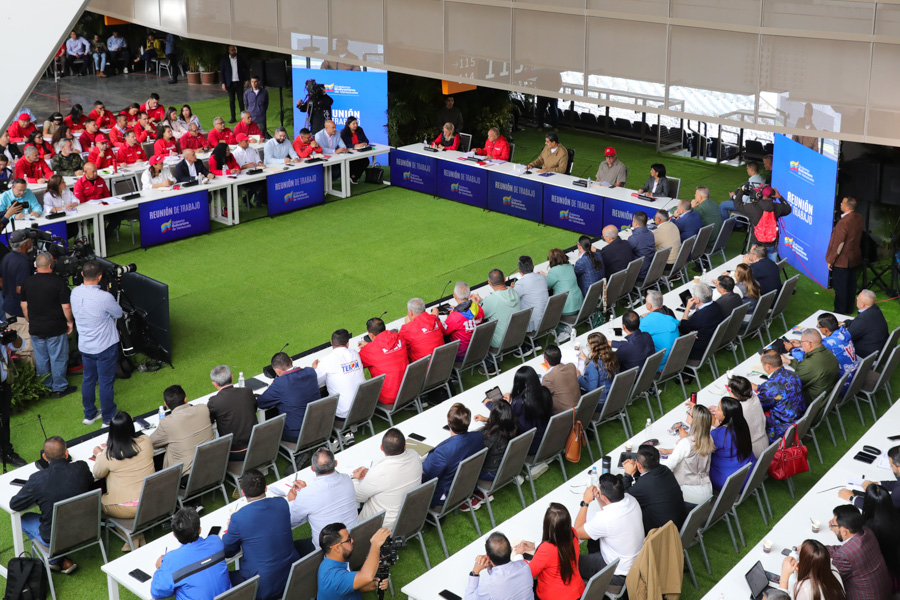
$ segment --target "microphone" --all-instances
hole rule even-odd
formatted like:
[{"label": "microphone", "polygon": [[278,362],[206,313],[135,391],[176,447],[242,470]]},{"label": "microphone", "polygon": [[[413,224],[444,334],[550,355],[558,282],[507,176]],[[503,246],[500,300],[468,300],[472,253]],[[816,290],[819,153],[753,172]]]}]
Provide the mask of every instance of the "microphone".
[{"label": "microphone", "polygon": [[[437,307],[439,315],[444,315],[449,314],[450,310],[449,305],[443,304],[439,302]],[[447,288],[452,281],[451,278],[445,285],[438,299],[441,300],[445,297],[445,293]]]},{"label": "microphone", "polygon": [[289,342],[288,342],[283,345],[283,346],[279,351],[279,353],[284,351],[289,345]]},{"label": "microphone", "polygon": [[439,299],[443,299],[447,288],[452,281],[452,279],[447,282],[442,290],[441,295],[440,293]]},{"label": "microphone", "polygon": [[45,442],[48,438],[48,437],[42,423],[41,415],[37,413],[37,419],[39,423],[40,427],[45,438]]},{"label": "microphone", "polygon": [[389,311],[385,310],[379,317],[379,319],[383,319],[383,318],[387,313]]},{"label": "microphone", "polygon": [[[265,366],[262,370],[264,375],[269,378],[274,380],[278,377],[271,365],[271,364]],[[283,345],[283,346],[279,351],[279,353],[284,351],[289,345],[289,341]]]},{"label": "microphone", "polygon": [[579,177],[579,179],[573,182],[573,185],[584,187],[588,187],[588,182],[585,178],[585,176],[591,168],[592,168],[593,164],[589,164],[584,170]]}]

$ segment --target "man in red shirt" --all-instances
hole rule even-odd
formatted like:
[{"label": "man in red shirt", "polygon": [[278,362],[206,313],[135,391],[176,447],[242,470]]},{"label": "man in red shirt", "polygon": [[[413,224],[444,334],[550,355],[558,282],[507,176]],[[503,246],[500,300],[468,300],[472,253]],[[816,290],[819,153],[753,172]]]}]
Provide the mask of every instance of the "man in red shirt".
[{"label": "man in red shirt", "polygon": [[123,164],[130,165],[140,161],[146,161],[147,157],[141,145],[137,143],[136,135],[134,131],[128,131],[125,135],[125,143],[118,147],[116,154],[118,164]]},{"label": "man in red shirt", "polygon": [[132,128],[136,135],[139,143],[143,143],[147,141],[152,141],[156,139],[156,129],[150,124],[149,115],[145,112],[141,112],[139,115],[138,121]]},{"label": "man in red shirt", "polygon": [[98,127],[96,123],[93,119],[86,121],[84,126],[85,130],[78,139],[83,152],[90,152],[96,142],[96,138],[98,135]]},{"label": "man in red shirt", "polygon": [[179,144],[182,150],[189,149],[206,151],[209,147],[208,140],[206,136],[201,135],[199,127],[194,123],[189,124],[189,131],[179,139]]},{"label": "man in red shirt", "polygon": [[34,125],[30,120],[28,113],[22,113],[18,116],[18,120],[12,123],[7,130],[11,142],[15,143],[20,142],[24,142],[35,129]]},{"label": "man in red shirt", "polygon": [[53,172],[43,159],[40,158],[37,149],[31,146],[24,148],[22,157],[16,161],[14,172],[14,179],[24,179],[29,183],[45,183],[53,174]]},{"label": "man in red shirt", "polygon": [[409,362],[406,347],[399,333],[386,330],[383,320],[379,318],[373,318],[368,320],[366,324],[368,335],[372,342],[360,342],[360,355],[364,367],[368,368],[372,378],[384,374],[385,378],[379,398],[380,403],[388,405],[394,404]]},{"label": "man in red shirt", "polygon": [[[452,340],[460,340],[460,345],[457,354],[457,361],[464,358],[476,326],[484,322],[484,312],[478,304],[470,300],[470,287],[464,282],[460,281],[455,284],[453,296],[457,304],[447,317],[445,324],[445,335]],[[432,314],[437,315],[438,310],[436,306],[432,310]]]},{"label": "man in red shirt", "polygon": [[315,140],[308,128],[302,128],[292,144],[299,158],[307,158],[314,153],[319,154],[323,154],[323,150]]},{"label": "man in red shirt", "polygon": [[216,117],[214,120],[214,129],[209,132],[208,137],[209,146],[213,148],[220,142],[224,142],[231,145],[236,143],[232,130],[226,127],[225,124],[224,119],[220,117]]},{"label": "man in red shirt", "polygon": [[413,298],[407,303],[408,313],[405,320],[405,324],[400,328],[400,336],[406,345],[410,363],[425,357],[431,355],[435,349],[444,344],[444,327],[439,317],[425,311],[425,302],[419,298]]},{"label": "man in red shirt", "polygon": [[165,119],[165,111],[164,107],[160,105],[160,100],[159,95],[155,93],[151,93],[149,98],[145,103],[141,105],[140,110],[147,113],[150,121],[154,125],[156,125]]},{"label": "man in red shirt", "polygon": [[97,169],[103,169],[114,165],[116,158],[109,146],[107,137],[103,134],[98,134],[95,139],[95,145],[88,155],[88,162],[93,163]]},{"label": "man in red shirt", "polygon": [[107,198],[111,195],[104,179],[98,175],[97,168],[93,163],[89,162],[84,165],[84,175],[75,182],[74,189],[74,194],[81,204],[89,201]]},{"label": "man in red shirt", "polygon": [[486,156],[492,159],[506,161],[510,161],[510,147],[508,142],[504,136],[502,136],[497,128],[491,128],[488,133],[487,139],[484,148],[476,149],[475,154],[482,156]]},{"label": "man in red shirt", "polygon": [[125,142],[125,134],[132,129],[127,126],[127,114],[123,112],[116,115],[116,124],[109,130],[108,134],[111,144],[115,147],[122,146]]},{"label": "man in red shirt", "polygon": [[94,120],[97,124],[98,128],[103,129],[109,129],[113,124],[113,119],[112,114],[108,111],[106,111],[104,103],[100,101],[95,101],[94,108],[88,115],[88,119]]},{"label": "man in red shirt", "polygon": [[261,132],[257,124],[252,121],[251,114],[247,111],[242,111],[240,120],[236,125],[233,131],[234,137],[242,133],[248,136],[262,136]]}]

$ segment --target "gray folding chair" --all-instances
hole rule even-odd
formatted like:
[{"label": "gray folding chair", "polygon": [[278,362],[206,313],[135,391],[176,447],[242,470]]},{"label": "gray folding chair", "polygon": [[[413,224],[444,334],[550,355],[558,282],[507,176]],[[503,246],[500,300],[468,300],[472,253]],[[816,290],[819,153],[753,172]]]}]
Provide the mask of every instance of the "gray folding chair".
[{"label": "gray folding chair", "polygon": [[523,468],[527,455],[537,430],[532,428],[509,441],[498,469],[493,480],[478,480],[476,489],[483,493],[493,528],[497,526],[492,509],[490,497],[497,491],[510,483],[515,483],[523,510],[526,505],[520,482],[517,477]]},{"label": "gray folding chair", "polygon": [[320,565],[325,555],[321,549],[306,555],[293,563],[286,584],[282,600],[315,600],[317,596],[317,576]]},{"label": "gray folding chair", "polygon": [[[593,420],[595,412],[597,412],[600,399],[605,388],[602,384],[596,389],[583,394],[575,408],[575,420],[581,422],[583,428],[587,430]],[[591,463],[595,462],[590,443],[585,443],[589,453]]]},{"label": "gray folding chair", "polygon": [[425,520],[436,526],[441,543],[445,558],[449,558],[449,554],[441,524],[441,519],[456,510],[463,504],[467,505],[478,535],[482,535],[471,501],[487,452],[485,448],[462,461],[458,466],[452,482],[444,500],[444,504],[428,510]]},{"label": "gray folding chair", "polygon": [[695,378],[699,389],[703,388],[699,375],[699,371],[703,366],[708,364],[714,380],[719,377],[718,370],[714,355],[717,348],[721,346],[721,342],[731,321],[731,316],[726,316],[719,324],[716,328],[700,359],[688,359],[684,367],[685,370],[689,370]]},{"label": "gray folding chair", "polygon": [[383,374],[366,381],[358,387],[347,416],[339,426],[337,417],[335,420],[334,433],[337,439],[340,450],[344,450],[343,435],[352,428],[367,425],[371,435],[375,435],[374,427],[372,422],[380,393],[386,376]]},{"label": "gray folding chair", "polygon": [[895,346],[891,352],[890,356],[882,371],[877,373],[873,372],[869,374],[867,381],[864,381],[860,393],[866,396],[866,401],[874,404],[876,394],[883,389],[888,396],[889,403],[892,404],[893,400],[890,394],[889,382],[897,368],[900,358],[900,346]]},{"label": "gray folding chair", "polygon": [[399,537],[403,537],[408,541],[414,537],[418,538],[426,565],[427,570],[431,569],[429,558],[422,534],[433,495],[438,482],[436,477],[406,493],[397,516],[392,535]]},{"label": "gray folding chair", "polygon": [[548,335],[553,335],[554,342],[558,344],[558,340],[556,329],[560,322],[565,303],[568,296],[568,291],[560,293],[552,295],[549,299],[540,323],[536,331],[532,332],[526,332],[526,336],[531,344],[532,348],[532,354],[536,355],[539,350],[537,340]]},{"label": "gray folding chair", "polygon": [[608,312],[611,318],[615,318],[616,314],[615,308],[619,301],[628,296],[628,290],[624,289],[628,274],[626,270],[622,270],[605,277],[606,286],[603,292],[603,296],[604,312]]},{"label": "gray folding chair", "polygon": [[394,425],[393,416],[401,410],[409,407],[413,408],[418,412],[422,411],[418,400],[422,391],[431,357],[426,356],[408,365],[405,372],[394,404],[389,405],[376,404],[376,413],[387,420],[392,428]]},{"label": "gray folding chair", "polygon": [[[750,319],[744,328],[741,335],[738,339],[745,357],[746,357],[746,352],[742,341],[755,335],[759,337],[761,346],[767,345],[766,339],[770,336],[766,323],[767,316],[776,299],[776,291],[772,290],[759,298]],[[766,334],[766,338],[764,338],[762,333],[765,328]]]},{"label": "gray folding chair", "polygon": [[829,414],[833,411],[839,398],[839,394],[851,373],[845,373],[838,381],[828,394],[824,407],[820,413],[819,417],[811,425],[810,432],[815,440],[815,430],[818,429],[822,422],[826,423],[833,446],[837,446],[836,441],[832,428],[828,419]]},{"label": "gray folding chair", "polygon": [[734,218],[729,218],[724,221],[722,226],[711,249],[703,255],[702,260],[705,260],[708,269],[712,270],[712,257],[717,254],[721,254],[723,262],[727,262],[727,257],[725,253],[725,248],[730,237],[734,230],[737,220]]},{"label": "gray folding chair", "polygon": [[[875,372],[881,372],[886,364],[893,348],[896,347],[900,338],[900,326],[897,326],[890,334],[884,346],[879,354],[879,358],[873,368]],[[889,398],[892,395],[889,387],[888,389]]]},{"label": "gray folding chair", "polygon": [[655,252],[649,266],[645,277],[643,281],[636,284],[637,288],[638,297],[632,306],[637,306],[641,301],[644,292],[653,287],[660,291],[659,281],[662,276],[672,249],[668,247]]},{"label": "gray folding chair", "polygon": [[827,394],[822,391],[819,395],[807,408],[805,415],[810,418],[805,422],[806,426],[804,430],[797,430],[801,440],[804,440],[808,435],[813,440],[820,464],[824,464],[820,449],[813,429],[817,423],[819,423],[822,412],[825,407],[827,399]]},{"label": "gray folding chair", "polygon": [[[738,340],[739,332],[749,308],[748,304],[742,304],[734,308],[730,316],[729,324],[723,334],[722,339],[716,351],[727,349],[732,351],[736,365],[742,362],[738,357],[737,351],[739,346]],[[715,354],[713,354],[713,361],[718,370],[717,362],[715,360]]]},{"label": "gray folding chair", "polygon": [[626,273],[626,277],[623,286],[626,292],[626,296],[630,298],[637,284],[638,278],[644,261],[643,256],[630,261],[625,271]]},{"label": "gray folding chair", "polygon": [[524,365],[526,353],[522,351],[522,346],[525,340],[528,326],[533,312],[533,308],[526,308],[528,309],[518,311],[510,316],[508,325],[500,347],[496,348],[490,347],[490,353],[494,358],[499,369],[500,362],[505,355],[510,354],[514,354],[522,359]]},{"label": "gray folding chair", "polygon": [[671,291],[673,282],[676,280],[687,283],[688,279],[686,268],[687,263],[692,253],[695,241],[697,236],[692,236],[682,242],[674,263],[665,270],[663,278],[667,286],[667,290]]},{"label": "gray folding chair", "polygon": [[711,496],[694,507],[688,514],[680,530],[680,535],[683,548],[684,560],[693,584],[695,588],[699,589],[698,583],[693,568],[688,551],[688,549],[696,544],[698,540],[698,531],[701,525],[706,522],[712,509],[713,496]]},{"label": "gray folding chair", "polygon": [[600,410],[593,419],[590,426],[594,433],[600,455],[604,455],[598,430],[598,425],[615,420],[620,420],[627,438],[633,435],[629,417],[626,408],[631,396],[639,371],[638,367],[634,367],[629,370],[617,373],[613,379],[607,398]]},{"label": "gray folding chair", "polygon": [[[751,496],[756,498],[764,523],[768,525],[767,511],[773,517],[764,482],[768,474],[769,467],[780,445],[779,439],[768,446],[753,466],[746,484],[743,489],[732,510],[732,515],[736,523],[742,546],[746,545],[737,515],[737,507]],[[765,500],[765,508],[762,504]]]},{"label": "gray folding chair", "polygon": [[270,467],[274,469],[276,479],[281,479],[276,464],[282,435],[287,415],[281,414],[272,419],[254,425],[243,462],[228,462],[228,475],[235,488],[239,490],[240,480],[246,471],[253,469],[266,470]]},{"label": "gray folding chair", "polygon": [[580,600],[603,600],[610,585],[612,578],[614,577],[616,568],[618,567],[619,559],[617,558],[589,579]]},{"label": "gray folding chair", "polygon": [[[643,398],[646,400],[651,419],[655,420],[655,418],[650,397],[651,390],[653,389],[656,378],[666,350],[662,349],[648,357],[642,366],[631,394],[631,398],[629,405],[637,398]],[[659,407],[661,415],[666,414],[658,397]]]},{"label": "gray folding chair", "polygon": [[875,396],[859,398],[859,395],[864,383],[868,378],[873,369],[873,365],[875,364],[879,353],[876,351],[870,355],[860,360],[851,377],[849,385],[846,392],[838,392],[842,397],[835,410],[843,431],[843,425],[840,410],[844,405],[854,402],[862,425],[865,426],[865,422],[859,402],[861,400],[869,405],[873,416],[873,422],[878,420],[875,409]]},{"label": "gray folding chair", "polygon": [[786,320],[784,316],[784,312],[790,299],[793,294],[800,276],[796,275],[787,280],[782,286],[779,292],[776,300],[766,320],[766,325],[767,331],[772,324],[775,318],[781,318],[785,331],[789,330]]},{"label": "gray folding chair", "polygon": [[103,562],[108,563],[104,545],[101,539],[101,491],[98,489],[57,502],[53,506],[51,533],[49,546],[45,546],[41,541],[31,540],[32,552],[42,560],[46,571],[53,600],[57,600],[50,566],[50,560],[62,559],[66,555],[96,544],[100,546]]},{"label": "gray folding chair", "polygon": [[691,332],[677,338],[669,352],[668,358],[662,370],[657,377],[654,389],[658,402],[661,407],[660,384],[666,384],[672,380],[677,378],[682,389],[683,397],[687,397],[686,391],[683,378],[683,374],[689,355],[691,349],[697,336],[696,332]]},{"label": "gray folding chair", "polygon": [[338,400],[338,396],[334,395],[326,398],[310,402],[307,406],[299,434],[296,442],[281,441],[279,445],[279,453],[290,461],[294,472],[298,472],[302,465],[297,464],[302,453],[324,446],[331,448],[329,439],[333,432],[335,416]]},{"label": "gray folding chair", "polygon": [[233,435],[229,434],[204,443],[196,447],[191,471],[184,489],[179,491],[177,501],[180,508],[184,508],[185,503],[213,491],[220,490],[227,505],[229,501],[224,484],[226,476]]},{"label": "gray folding chair", "polygon": [[576,328],[580,325],[589,321],[596,311],[600,301],[604,285],[603,279],[592,284],[588,289],[578,313],[569,316],[563,315],[559,324],[564,326],[571,337],[577,335]]},{"label": "gray folding chair", "polygon": [[449,382],[453,374],[453,369],[460,342],[459,340],[454,340],[435,349],[432,355],[423,385],[421,396],[443,387],[447,391],[448,397],[452,397],[453,395]]},{"label": "gray folding chair", "polygon": [[454,372],[455,378],[460,388],[460,392],[464,391],[462,379],[462,372],[469,370],[473,370],[479,365],[483,368],[485,375],[485,380],[489,378],[488,373],[490,372],[486,362],[486,358],[488,354],[492,337],[497,325],[497,321],[488,321],[476,326],[474,331],[463,360],[454,362]]},{"label": "gray folding chair", "polygon": [[372,536],[383,527],[385,512],[381,511],[358,524],[348,531],[353,541],[353,549],[349,559],[350,571],[360,571],[370,550]]},{"label": "gray folding chair", "polygon": [[177,506],[177,500],[183,464],[179,463],[151,475],[144,479],[135,517],[131,519],[111,517],[106,518],[107,545],[109,531],[112,530],[115,535],[127,543],[134,550],[133,537],[166,521],[175,513]]},{"label": "gray folding chair", "polygon": [[547,463],[555,459],[559,462],[564,480],[567,481],[567,474],[563,460],[565,445],[572,427],[573,421],[574,409],[569,409],[551,417],[535,455],[526,457],[522,469],[527,475],[531,488],[534,501],[538,501],[533,479],[533,470],[538,464]]},{"label": "gray folding chair", "polygon": [[251,578],[214,597],[214,600],[255,600],[260,579],[258,574]]},{"label": "gray folding chair", "polygon": [[727,479],[725,484],[716,497],[711,511],[707,520],[697,531],[698,541],[702,551],[705,565],[708,573],[712,573],[704,543],[703,535],[721,520],[725,520],[735,552],[739,553],[738,545],[734,534],[729,515],[740,493],[744,482],[752,466],[748,463],[736,471]]},{"label": "gray folding chair", "polygon": [[702,266],[701,258],[705,254],[711,238],[714,227],[714,223],[709,225],[703,226],[696,235],[696,239],[688,262],[692,263],[696,262]]}]

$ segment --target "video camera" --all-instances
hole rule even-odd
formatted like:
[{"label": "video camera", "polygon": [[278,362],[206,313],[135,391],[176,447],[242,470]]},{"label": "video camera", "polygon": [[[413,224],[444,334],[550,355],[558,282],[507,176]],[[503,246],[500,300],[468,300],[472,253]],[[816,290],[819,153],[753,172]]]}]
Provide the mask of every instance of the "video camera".
[{"label": "video camera", "polygon": [[0,345],[7,345],[13,343],[18,337],[18,333],[10,329],[10,326],[17,321],[17,317],[12,316],[4,320],[0,320]]},{"label": "video camera", "polygon": [[[407,540],[402,536],[393,536],[387,538],[381,547],[378,566],[375,577],[381,582],[389,578],[391,567],[399,561],[399,549],[403,547],[407,544]],[[385,591],[378,586],[377,593],[379,600],[383,600]]]},{"label": "video camera", "polygon": [[322,96],[326,95],[325,90],[324,84],[318,84],[315,79],[310,79],[306,81],[305,85],[309,98],[312,99]]},{"label": "video camera", "polygon": [[746,182],[734,191],[735,198],[748,198],[750,203],[758,202],[764,198],[763,191],[765,186],[754,184],[750,182]]}]

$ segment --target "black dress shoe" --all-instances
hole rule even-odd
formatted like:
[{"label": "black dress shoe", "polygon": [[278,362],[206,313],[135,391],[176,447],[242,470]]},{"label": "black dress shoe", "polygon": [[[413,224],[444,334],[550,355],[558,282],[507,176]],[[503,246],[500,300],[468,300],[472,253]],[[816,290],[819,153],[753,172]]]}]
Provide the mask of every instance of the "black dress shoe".
[{"label": "black dress shoe", "polygon": [[25,466],[28,463],[12,450],[11,450],[5,454],[4,458],[5,464],[13,466],[17,468]]},{"label": "black dress shoe", "polygon": [[61,391],[53,392],[51,397],[57,398],[61,398],[73,393],[78,390],[77,386],[72,385],[68,385],[66,389]]},{"label": "black dress shoe", "polygon": [[233,118],[228,121],[229,124],[233,124],[236,123],[236,119]]}]

